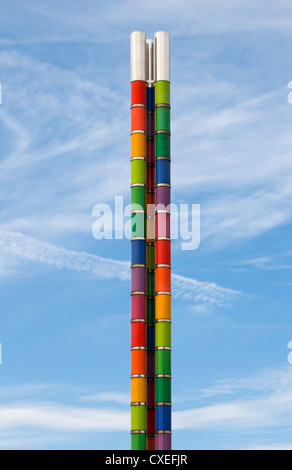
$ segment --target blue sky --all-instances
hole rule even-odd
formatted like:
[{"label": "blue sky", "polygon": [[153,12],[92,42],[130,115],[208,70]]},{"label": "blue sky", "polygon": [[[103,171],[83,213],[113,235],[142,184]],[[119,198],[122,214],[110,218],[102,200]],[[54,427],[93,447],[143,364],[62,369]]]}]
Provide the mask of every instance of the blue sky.
[{"label": "blue sky", "polygon": [[99,203],[114,204],[115,196],[123,196],[129,202],[130,104],[129,36],[133,30],[142,30],[151,38],[156,30],[170,31],[172,44],[172,167],[173,203],[201,204],[201,246],[196,252],[181,251],[180,241],[173,242],[173,445],[174,449],[292,449],[292,367],[288,362],[288,344],[292,339],[291,314],[292,258],[291,235],[292,209],[292,171],[291,148],[292,106],[288,104],[288,84],[291,80],[292,6],[286,1],[187,1],[107,1],[1,0],[0,79],[3,94],[0,109],[1,154],[0,159],[0,337],[3,363],[0,368],[0,449],[129,449],[130,329],[130,244],[128,240],[95,240],[92,235],[92,208]]}]

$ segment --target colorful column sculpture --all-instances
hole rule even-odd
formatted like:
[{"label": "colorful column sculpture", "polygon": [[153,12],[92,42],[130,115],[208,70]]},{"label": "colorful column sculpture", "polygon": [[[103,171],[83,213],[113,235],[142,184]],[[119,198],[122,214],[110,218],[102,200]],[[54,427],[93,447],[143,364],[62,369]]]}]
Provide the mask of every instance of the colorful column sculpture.
[{"label": "colorful column sculpture", "polygon": [[169,34],[165,32],[157,32],[155,36],[156,78],[155,87],[155,105],[156,123],[155,127],[156,157],[156,446],[157,450],[171,450],[171,258],[170,211],[170,194],[171,190],[170,171],[171,162],[170,143],[170,61]]},{"label": "colorful column sculpture", "polygon": [[131,356],[131,429],[133,450],[171,450],[171,274],[170,195],[171,191],[170,168],[170,60],[169,33],[159,32],[155,34],[155,40],[147,40],[144,33],[134,32],[131,36],[131,151],[132,179],[131,183],[132,219],[131,262],[132,266],[131,311],[132,333]]}]

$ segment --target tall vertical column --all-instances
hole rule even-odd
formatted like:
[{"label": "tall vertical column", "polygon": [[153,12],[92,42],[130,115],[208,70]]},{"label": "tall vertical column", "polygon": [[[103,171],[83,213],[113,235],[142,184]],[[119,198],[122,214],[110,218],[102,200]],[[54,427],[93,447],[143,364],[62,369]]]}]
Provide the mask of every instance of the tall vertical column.
[{"label": "tall vertical column", "polygon": [[169,33],[159,31],[155,36],[156,79],[155,86],[155,106],[156,122],[155,126],[156,168],[156,295],[156,450],[171,450],[171,409],[172,405],[171,394],[171,246],[170,223],[170,194],[171,190],[170,169],[171,165],[170,132],[170,40]]},{"label": "tall vertical column", "polygon": [[131,249],[131,446],[132,450],[146,450],[147,410],[147,315],[146,305],[147,283],[146,251],[146,133],[146,38],[143,32],[132,32],[131,37],[131,192],[132,226]]},{"label": "tall vertical column", "polygon": [[146,227],[147,239],[146,255],[147,263],[147,450],[156,450],[156,424],[155,401],[155,109],[154,68],[154,40],[146,40],[146,73],[147,89],[146,91],[147,97],[147,187],[146,200],[147,208],[146,212],[147,216],[147,223]]}]

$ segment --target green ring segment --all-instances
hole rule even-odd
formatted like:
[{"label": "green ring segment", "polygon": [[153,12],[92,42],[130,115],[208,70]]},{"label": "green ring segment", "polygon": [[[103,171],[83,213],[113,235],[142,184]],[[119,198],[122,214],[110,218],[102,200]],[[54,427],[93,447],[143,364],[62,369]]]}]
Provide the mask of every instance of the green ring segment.
[{"label": "green ring segment", "polygon": [[171,378],[165,377],[158,377],[160,378],[156,378],[156,402],[161,403],[171,403]]},{"label": "green ring segment", "polygon": [[131,204],[134,205],[138,205],[145,209],[146,205],[146,187],[138,186],[134,187],[132,187],[131,192]]},{"label": "green ring segment", "polygon": [[157,105],[166,104],[170,106],[170,82],[166,81],[159,81],[155,83],[155,103],[156,107]]},{"label": "green ring segment", "polygon": [[171,347],[171,324],[170,322],[158,321],[160,322],[156,322],[156,347]]},{"label": "green ring segment", "polygon": [[131,407],[131,430],[134,431],[146,431],[147,410],[145,405],[134,405],[132,406]]},{"label": "green ring segment", "polygon": [[[166,411],[169,407],[164,405],[171,405],[171,385],[172,381],[171,376],[171,322],[164,319],[158,314],[162,312],[157,312],[157,316],[162,319],[156,322],[155,328],[156,332],[156,362],[156,407],[158,420],[157,423],[158,429],[162,429],[164,421],[168,419],[168,414]],[[159,81],[155,83],[155,111],[156,115],[155,124],[155,145],[156,159],[163,158],[171,159],[171,138],[170,134],[171,128],[170,89],[170,82],[166,81]],[[166,349],[157,349],[159,348],[168,348]],[[169,433],[172,430],[168,429]],[[156,201],[159,203],[162,201]]]},{"label": "green ring segment", "polygon": [[146,186],[146,162],[147,161],[138,159],[136,160],[132,160],[131,163],[131,184],[145,184]]},{"label": "green ring segment", "polygon": [[156,353],[156,373],[157,375],[161,375],[165,374],[167,375],[171,375],[171,350],[157,350]]},{"label": "green ring segment", "polygon": [[171,137],[169,134],[165,134],[161,133],[163,134],[157,134],[156,137],[155,142],[156,154],[156,158],[159,157],[166,157],[170,158],[171,152]]},{"label": "green ring segment", "polygon": [[131,434],[131,448],[134,450],[145,450],[146,448],[146,433],[133,433],[135,434]]},{"label": "green ring segment", "polygon": [[145,238],[146,230],[146,213],[136,212],[131,214],[131,227],[132,237],[141,238]]},{"label": "green ring segment", "polygon": [[170,122],[170,116],[171,112],[170,108],[166,107],[159,107],[155,109],[157,110],[156,111],[155,130],[157,131],[161,130],[165,130],[170,132],[171,125]]}]

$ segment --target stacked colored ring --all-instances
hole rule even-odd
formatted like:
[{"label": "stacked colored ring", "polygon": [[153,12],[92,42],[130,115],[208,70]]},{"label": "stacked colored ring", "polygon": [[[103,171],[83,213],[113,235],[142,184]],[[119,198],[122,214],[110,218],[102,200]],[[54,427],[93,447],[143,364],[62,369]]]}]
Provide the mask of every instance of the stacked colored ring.
[{"label": "stacked colored ring", "polygon": [[170,207],[171,168],[170,104],[170,86],[169,63],[166,58],[169,53],[169,38],[167,33],[156,33],[155,37],[156,43],[156,62],[157,68],[156,72],[155,95],[156,120],[155,125],[156,178],[156,286],[156,387],[156,450],[171,450],[171,444],[171,314],[171,260]]},{"label": "stacked colored ring", "polygon": [[146,77],[145,64],[143,64],[143,55],[145,59],[146,38],[144,33],[136,32],[131,34],[131,61],[139,66],[131,67],[131,205],[132,230],[131,241],[131,446],[132,450],[146,450],[147,393],[147,307],[146,300],[147,280],[146,257],[146,185],[147,175],[146,152],[146,128],[147,124],[146,105]]}]

